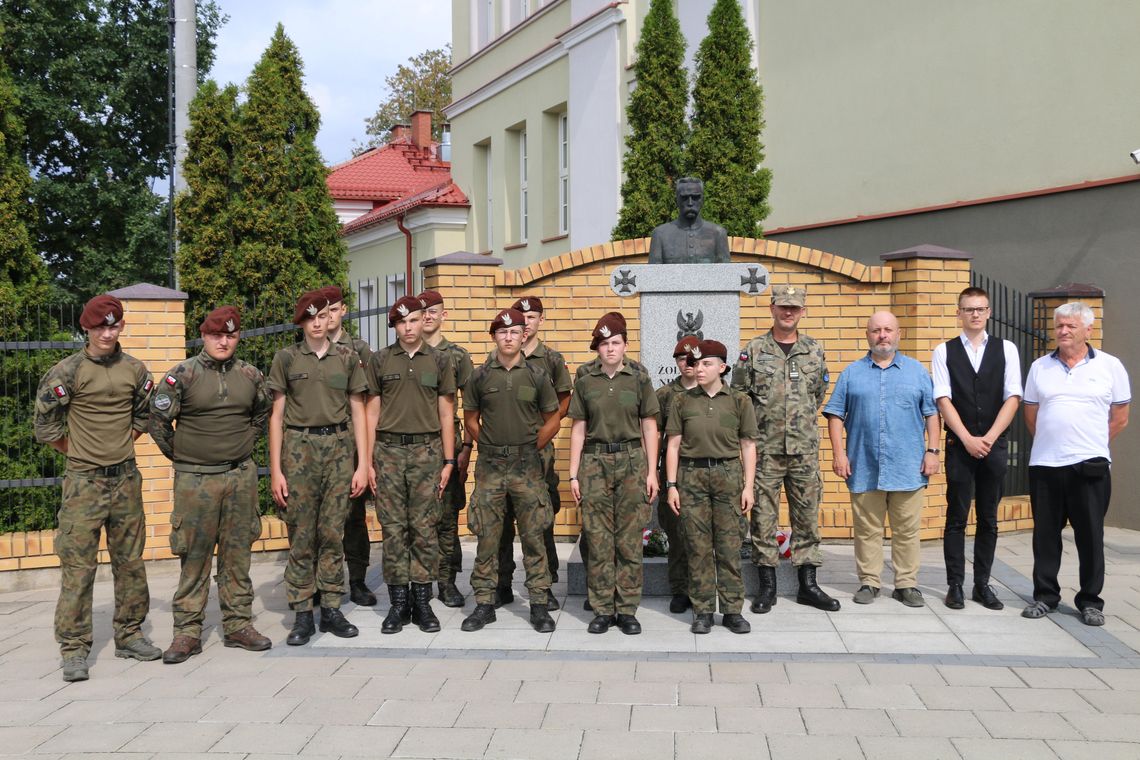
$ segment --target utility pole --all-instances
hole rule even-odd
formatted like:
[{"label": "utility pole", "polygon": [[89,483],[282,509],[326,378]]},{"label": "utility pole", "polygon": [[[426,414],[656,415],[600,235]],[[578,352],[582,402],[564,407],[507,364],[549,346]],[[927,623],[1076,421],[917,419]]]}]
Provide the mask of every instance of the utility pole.
[{"label": "utility pole", "polygon": [[189,126],[189,105],[196,92],[197,84],[196,41],[196,0],[168,0],[168,42],[169,46],[168,65],[168,99],[169,105],[168,160],[170,168],[168,194],[169,215],[168,220],[168,271],[169,287],[177,288],[177,281],[174,260],[176,244],[176,220],[174,210],[175,195],[187,188],[181,169],[187,150],[186,133]]}]

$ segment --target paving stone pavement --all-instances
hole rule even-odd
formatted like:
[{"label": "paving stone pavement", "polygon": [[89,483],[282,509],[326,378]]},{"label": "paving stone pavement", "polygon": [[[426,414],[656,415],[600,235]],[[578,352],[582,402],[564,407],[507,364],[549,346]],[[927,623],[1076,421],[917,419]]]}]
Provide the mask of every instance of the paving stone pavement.
[{"label": "paving stone pavement", "polygon": [[[1018,616],[1031,591],[1029,534],[1002,535],[992,580],[1007,609],[994,613],[970,602],[962,611],[946,610],[940,543],[924,545],[920,583],[928,606],[909,610],[885,595],[866,608],[849,602],[856,585],[850,545],[827,544],[820,583],[844,602],[839,613],[823,613],[796,605],[788,588],[770,615],[751,615],[753,634],[739,637],[719,628],[706,637],[688,633],[689,616],[669,615],[665,599],[647,599],[639,616],[646,631],[641,636],[587,635],[581,597],[566,597],[564,581],[553,589],[563,603],[555,633],[541,636],[529,628],[519,572],[515,603],[500,610],[498,622],[475,634],[461,633],[458,623],[473,607],[451,611],[434,602],[444,629],[431,635],[410,627],[397,636],[380,635],[387,593],[376,608],[343,607],[362,635],[349,641],[318,633],[309,647],[288,648],[283,643],[292,617],[283,598],[283,556],[258,557],[254,565],[256,624],[275,641],[271,652],[250,653],[221,646],[216,597],[212,593],[203,653],[178,667],[116,659],[110,641],[112,590],[107,580],[97,582],[91,681],[64,685],[51,632],[56,593],[51,572],[20,579],[23,590],[0,593],[0,754],[53,758],[378,758],[702,758],[886,759],[895,758],[1110,760],[1140,755],[1140,533],[1110,528],[1107,532],[1106,627],[1085,628],[1070,605],[1038,622]],[[163,648],[171,638],[170,598],[176,583],[176,563],[149,564],[153,608],[144,630]],[[1075,550],[1067,534],[1062,580],[1071,601],[1077,572]],[[370,585],[379,586],[380,545],[375,547]],[[474,546],[466,544],[465,567],[470,568]]]}]

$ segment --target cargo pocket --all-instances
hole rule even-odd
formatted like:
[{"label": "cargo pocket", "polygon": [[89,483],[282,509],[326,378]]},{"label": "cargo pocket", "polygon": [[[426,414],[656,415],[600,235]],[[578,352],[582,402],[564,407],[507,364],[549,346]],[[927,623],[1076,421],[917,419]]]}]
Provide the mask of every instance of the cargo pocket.
[{"label": "cargo pocket", "polygon": [[180,515],[172,515],[171,520],[171,530],[169,539],[171,552],[176,556],[183,557],[187,554],[187,542],[182,530],[183,517]]}]

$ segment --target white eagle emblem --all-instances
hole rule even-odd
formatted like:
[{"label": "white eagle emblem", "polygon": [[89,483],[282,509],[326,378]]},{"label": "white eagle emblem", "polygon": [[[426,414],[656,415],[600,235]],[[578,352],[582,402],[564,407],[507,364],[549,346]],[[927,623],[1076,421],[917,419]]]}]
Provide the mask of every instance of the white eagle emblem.
[{"label": "white eagle emblem", "polygon": [[522,311],[530,311],[530,303],[528,299],[525,299],[520,302],[520,304],[522,307]]},{"label": "white eagle emblem", "polygon": [[396,308],[398,313],[402,316],[406,317],[409,313],[408,307],[402,304],[398,304]]},{"label": "white eagle emblem", "polygon": [[319,312],[315,304],[310,304],[306,310],[309,315],[314,316]]},{"label": "white eagle emblem", "polygon": [[610,329],[604,325],[598,329],[599,334],[604,338],[610,337],[611,333]]},{"label": "white eagle emblem", "polygon": [[504,311],[501,316],[501,320],[504,325],[509,325],[513,324],[510,314]]},{"label": "white eagle emblem", "polygon": [[225,325],[227,332],[231,332],[235,331],[235,325],[233,319],[228,319],[225,323]]},{"label": "white eagle emblem", "polygon": [[104,322],[108,325],[114,325],[116,320],[113,313],[109,312],[104,316]]},{"label": "white eagle emblem", "polygon": [[693,346],[690,350],[691,355],[694,359],[698,359],[703,358],[699,347]]},{"label": "white eagle emblem", "polygon": [[795,295],[796,291],[794,287],[789,286],[786,291],[786,294],[790,296]]}]

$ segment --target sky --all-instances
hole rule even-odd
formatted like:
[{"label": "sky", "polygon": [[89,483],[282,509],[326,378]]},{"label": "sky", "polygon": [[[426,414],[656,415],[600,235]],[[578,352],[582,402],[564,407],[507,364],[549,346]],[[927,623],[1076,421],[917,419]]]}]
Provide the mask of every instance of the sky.
[{"label": "sky", "polygon": [[220,83],[243,84],[268,44],[278,21],[298,48],[304,65],[306,90],[320,111],[322,124],[316,143],[326,163],[331,165],[350,158],[354,142],[365,142],[364,120],[373,114],[386,93],[384,80],[413,55],[451,42],[450,0],[239,0],[216,0],[229,20],[218,33],[216,62],[208,75]]}]

